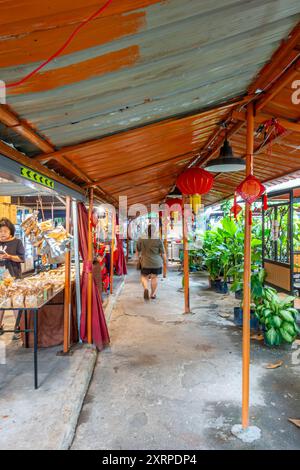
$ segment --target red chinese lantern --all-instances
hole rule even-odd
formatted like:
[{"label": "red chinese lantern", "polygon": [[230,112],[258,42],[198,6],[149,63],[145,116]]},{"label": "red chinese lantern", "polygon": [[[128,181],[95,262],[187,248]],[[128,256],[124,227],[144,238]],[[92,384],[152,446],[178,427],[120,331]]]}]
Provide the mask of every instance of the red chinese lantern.
[{"label": "red chinese lantern", "polygon": [[197,212],[197,209],[201,203],[201,195],[208,193],[212,187],[214,179],[213,175],[207,171],[201,168],[194,167],[186,170],[179,176],[177,180],[176,185],[184,195],[191,196],[194,212]]},{"label": "red chinese lantern", "polygon": [[182,208],[182,199],[178,198],[170,198],[166,200],[166,204],[170,210],[171,228],[175,227],[174,226],[174,221],[177,222],[178,220],[178,213],[181,212]]},{"label": "red chinese lantern", "polygon": [[[236,190],[237,194],[239,194],[243,200],[251,205],[253,203],[258,199],[265,193],[266,189],[264,185],[262,185],[260,181],[253,175],[250,175],[244,179],[240,184]],[[263,203],[265,208],[267,208],[267,200],[265,194]],[[250,209],[250,218],[249,223],[252,224],[252,212]]]},{"label": "red chinese lantern", "polygon": [[250,204],[254,202],[262,196],[266,189],[257,178],[253,175],[249,175],[246,179],[242,181],[236,190],[236,191],[241,197],[244,201]]}]

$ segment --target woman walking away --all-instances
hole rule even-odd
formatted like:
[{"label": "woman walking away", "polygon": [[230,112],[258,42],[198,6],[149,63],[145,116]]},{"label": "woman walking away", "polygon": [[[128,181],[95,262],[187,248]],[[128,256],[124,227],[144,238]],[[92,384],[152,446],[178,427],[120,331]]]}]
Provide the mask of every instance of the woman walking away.
[{"label": "woman walking away", "polygon": [[166,256],[163,244],[161,239],[155,237],[155,226],[149,224],[148,229],[148,238],[140,238],[137,243],[137,250],[141,264],[141,281],[144,288],[144,299],[149,301],[149,290],[148,283],[151,279],[151,299],[155,299],[158,283],[157,276],[162,274],[163,261],[166,259]]}]

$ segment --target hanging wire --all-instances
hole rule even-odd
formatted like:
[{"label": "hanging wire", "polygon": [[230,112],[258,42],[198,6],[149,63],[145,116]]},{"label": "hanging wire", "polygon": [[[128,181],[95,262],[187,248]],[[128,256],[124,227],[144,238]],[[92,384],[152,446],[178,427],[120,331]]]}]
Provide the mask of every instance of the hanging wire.
[{"label": "hanging wire", "polygon": [[72,41],[79,31],[86,25],[90,22],[95,19],[111,4],[113,0],[108,0],[104,5],[91,15],[80,23],[70,35],[62,46],[55,52],[46,60],[32,71],[21,79],[15,82],[9,83],[5,85],[6,88],[10,88],[18,86],[24,83],[51,62],[57,57],[62,54],[62,53]]}]

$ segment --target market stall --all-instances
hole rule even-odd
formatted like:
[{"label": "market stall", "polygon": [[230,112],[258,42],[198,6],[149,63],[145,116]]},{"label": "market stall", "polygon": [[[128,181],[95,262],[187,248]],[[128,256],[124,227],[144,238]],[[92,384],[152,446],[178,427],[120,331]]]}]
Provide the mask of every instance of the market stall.
[{"label": "market stall", "polygon": [[[79,256],[74,250],[78,237],[74,231],[76,241],[72,233],[72,199],[73,203],[73,219],[77,218],[77,200],[84,201],[84,196],[56,180],[21,165],[14,161],[2,156],[0,167],[0,218],[8,219],[13,225],[15,231],[13,239],[21,240],[25,247],[22,265],[22,275],[16,277],[9,271],[7,262],[2,260],[0,270],[0,308],[5,318],[8,312],[16,311],[16,321],[14,329],[2,328],[1,333],[22,332],[23,347],[34,347],[35,388],[38,386],[37,373],[37,347],[47,347],[63,344],[63,352],[67,353],[72,343],[78,341],[78,327],[80,316],[80,273]],[[60,217],[55,217],[55,201],[59,201]],[[1,242],[2,254],[6,255],[7,243]],[[50,211],[46,206],[51,199]],[[31,204],[35,198],[35,205]]]}]

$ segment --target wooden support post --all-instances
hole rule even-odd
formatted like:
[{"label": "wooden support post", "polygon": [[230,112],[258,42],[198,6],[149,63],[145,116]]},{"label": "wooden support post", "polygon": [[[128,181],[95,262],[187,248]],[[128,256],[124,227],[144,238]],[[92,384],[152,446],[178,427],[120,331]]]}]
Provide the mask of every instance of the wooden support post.
[{"label": "wooden support post", "polygon": [[126,250],[126,262],[128,265],[129,257],[129,242],[130,244],[129,237],[129,222],[127,218],[127,233]]},{"label": "wooden support post", "polygon": [[167,219],[166,215],[163,215],[163,219],[162,220],[163,224],[162,229],[164,241],[163,239],[165,254],[165,256],[163,266],[163,277],[165,278],[167,277],[168,265],[168,228]]},{"label": "wooden support post", "polygon": [[[250,204],[246,203],[245,214],[245,227],[244,250],[244,265],[243,288],[243,345],[242,349],[243,353],[242,382],[242,426],[245,430],[249,425],[249,387],[250,365],[250,314],[251,292],[251,236],[250,213],[251,208]],[[254,116],[253,105],[252,103],[248,105],[247,112],[247,131],[246,154],[246,176],[253,174],[254,131]]]},{"label": "wooden support post", "polygon": [[114,259],[115,239],[115,211],[113,208],[112,217],[112,233],[111,246],[110,265],[110,294],[113,294],[113,286],[114,266]]},{"label": "wooden support post", "polygon": [[88,223],[88,262],[89,266],[88,281],[88,285],[87,308],[87,333],[88,343],[92,345],[92,305],[93,283],[93,275],[92,271],[93,257],[93,238],[91,220],[93,208],[94,191],[91,187],[89,194],[89,200]]},{"label": "wooden support post", "polygon": [[184,314],[190,313],[190,304],[189,281],[189,261],[188,240],[188,236],[187,229],[188,229],[186,217],[185,205],[187,200],[185,196],[183,196],[182,213],[182,219],[183,241],[183,251],[184,261],[183,265],[184,275],[184,287],[185,309]]},{"label": "wooden support post", "polygon": [[[71,290],[71,249],[65,253],[65,278],[64,301],[64,331],[63,352],[68,353],[70,346],[70,322]],[[71,221],[70,223],[71,213],[71,197],[67,195],[66,200],[66,231],[70,234],[70,229]]]}]

